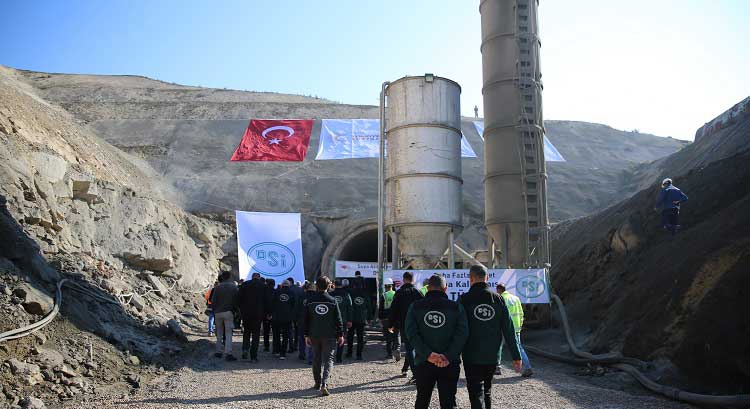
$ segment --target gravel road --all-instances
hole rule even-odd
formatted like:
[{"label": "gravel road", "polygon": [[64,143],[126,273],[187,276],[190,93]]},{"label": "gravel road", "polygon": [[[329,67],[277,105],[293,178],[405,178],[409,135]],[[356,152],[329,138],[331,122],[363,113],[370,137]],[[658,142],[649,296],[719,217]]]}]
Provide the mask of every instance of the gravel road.
[{"label": "gravel road", "polygon": [[[319,397],[310,388],[313,384],[310,366],[293,355],[283,362],[268,353],[260,352],[260,362],[254,365],[246,361],[228,362],[212,357],[212,350],[207,343],[194,354],[186,358],[184,367],[158,378],[135,394],[114,400],[106,399],[72,404],[68,407],[100,409],[115,408],[270,408],[400,408],[413,407],[416,387],[406,384],[406,379],[400,377],[401,362],[382,360],[383,346],[373,331],[363,361],[347,361],[334,367],[330,383],[331,397]],[[536,372],[532,378],[522,378],[504,366],[502,375],[496,377],[493,389],[493,401],[497,407],[534,408],[690,408],[683,405],[642,392],[630,386],[618,387],[616,382],[609,382],[620,390],[595,385],[602,379],[575,375],[579,369],[532,357]],[[457,397],[459,407],[468,408],[469,404],[462,372]],[[439,407],[435,390],[431,407]],[[238,351],[240,344],[235,342]],[[622,374],[610,374],[617,377]]]}]

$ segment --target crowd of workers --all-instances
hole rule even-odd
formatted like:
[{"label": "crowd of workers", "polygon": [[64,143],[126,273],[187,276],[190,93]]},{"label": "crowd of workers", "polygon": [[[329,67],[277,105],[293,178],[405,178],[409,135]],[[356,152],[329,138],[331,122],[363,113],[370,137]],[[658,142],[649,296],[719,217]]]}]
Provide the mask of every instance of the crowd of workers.
[{"label": "crowd of workers", "polygon": [[470,268],[470,289],[456,301],[448,299],[445,278],[433,274],[418,290],[410,272],[404,272],[401,287],[396,292],[392,280],[386,280],[379,304],[375,303],[366,290],[362,276],[332,281],[323,275],[314,283],[286,280],[278,284],[255,273],[249,281],[235,283],[228,272],[222,273],[217,283],[206,295],[209,316],[209,335],[216,334],[216,357],[232,361],[236,360],[232,350],[233,329],[241,325],[243,335],[241,357],[256,363],[262,335],[264,348],[280,359],[286,359],[287,354],[297,352],[298,358],[312,365],[314,388],[323,396],[329,395],[328,381],[334,362],[341,363],[344,357],[362,360],[366,341],[365,326],[378,319],[385,341],[385,358],[400,361],[403,353],[402,376],[412,375],[408,382],[417,386],[416,408],[427,408],[436,384],[441,408],[455,408],[460,366],[462,360],[472,409],[490,407],[492,378],[498,372],[503,343],[510,352],[515,370],[525,376],[531,376],[533,372],[528,358],[521,345],[520,334],[523,323],[523,311],[520,300],[499,284],[494,292],[487,283],[488,273],[484,266],[477,265]]}]

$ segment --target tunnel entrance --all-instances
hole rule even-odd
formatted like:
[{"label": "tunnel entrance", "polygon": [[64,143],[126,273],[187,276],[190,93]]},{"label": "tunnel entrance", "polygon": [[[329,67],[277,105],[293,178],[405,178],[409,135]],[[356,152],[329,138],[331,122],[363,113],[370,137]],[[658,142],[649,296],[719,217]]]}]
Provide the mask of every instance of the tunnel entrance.
[{"label": "tunnel entrance", "polygon": [[[373,219],[369,219],[360,222],[344,230],[331,240],[324,253],[321,268],[322,273],[331,277],[335,274],[335,260],[367,262],[377,262],[378,246],[377,224]],[[391,248],[389,242],[386,254],[387,261],[390,261],[390,256]]]}]

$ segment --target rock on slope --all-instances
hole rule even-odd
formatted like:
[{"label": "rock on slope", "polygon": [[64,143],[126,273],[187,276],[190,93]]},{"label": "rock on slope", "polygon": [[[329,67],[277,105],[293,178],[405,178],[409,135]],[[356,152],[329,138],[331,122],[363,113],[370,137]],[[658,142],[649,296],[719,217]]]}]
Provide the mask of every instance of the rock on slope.
[{"label": "rock on slope", "polygon": [[[660,215],[653,210],[659,181],[634,196],[597,214],[569,223],[554,231],[552,285],[569,306],[573,319],[591,324],[586,345],[594,351],[621,350],[624,354],[646,359],[669,358],[695,382],[703,388],[747,393],[750,382],[750,350],[746,341],[750,335],[750,318],[746,308],[750,276],[747,271],[750,259],[750,168],[750,114],[733,125],[653,165],[657,169],[649,171],[655,176],[667,166],[677,185],[691,197],[683,207],[682,221],[683,229],[675,238],[659,228]],[[733,146],[732,150],[715,149],[728,144]]]},{"label": "rock on slope", "polygon": [[[177,339],[169,336],[168,320],[176,320],[184,325],[198,325],[193,318],[204,308],[198,292],[213,281],[227,254],[221,248],[232,236],[225,224],[190,215],[164,199],[160,192],[168,188],[159,184],[154,172],[145,162],[129,156],[76,124],[70,114],[40,97],[35,89],[20,81],[15,71],[0,67],[0,240],[0,275],[3,292],[0,296],[0,332],[39,320],[39,315],[50,311],[55,281],[64,276],[72,278],[89,291],[109,299],[113,303],[103,303],[64,287],[62,311],[67,328],[78,337],[91,336],[79,332],[85,330],[113,343],[121,349],[150,360],[162,359],[180,348]],[[11,348],[0,349],[0,360],[12,356],[23,359],[34,351],[28,337],[9,344]],[[49,337],[63,336],[62,332],[52,332]],[[21,378],[8,377],[16,383]],[[78,393],[89,389],[78,387]]]}]

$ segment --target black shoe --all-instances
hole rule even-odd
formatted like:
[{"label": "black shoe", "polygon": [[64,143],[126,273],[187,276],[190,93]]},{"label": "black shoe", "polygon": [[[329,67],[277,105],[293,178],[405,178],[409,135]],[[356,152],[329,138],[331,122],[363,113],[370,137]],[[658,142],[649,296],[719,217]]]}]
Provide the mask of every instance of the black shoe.
[{"label": "black shoe", "polygon": [[230,354],[225,357],[226,362],[227,361],[235,361],[238,359],[233,356],[233,355]]},{"label": "black shoe", "polygon": [[501,375],[501,367],[498,365],[495,370],[495,375]]},{"label": "black shoe", "polygon": [[416,384],[416,377],[414,376],[412,376],[407,383],[407,384],[411,385],[412,384]]},{"label": "black shoe", "polygon": [[222,358],[223,356],[223,354],[219,352],[216,352],[214,355],[214,357],[218,358]]},{"label": "black shoe", "polygon": [[320,395],[325,397],[330,395],[330,393],[325,385],[320,388]]},{"label": "black shoe", "polygon": [[531,377],[533,374],[533,370],[529,368],[524,370],[523,371],[521,375],[523,377]]},{"label": "black shoe", "polygon": [[360,361],[364,359],[363,358],[362,355],[357,355],[356,360]]},{"label": "black shoe", "polygon": [[320,390],[320,385],[319,383],[315,383],[313,387],[310,389],[315,390]]},{"label": "black shoe", "polygon": [[241,355],[241,359],[246,360],[248,359],[248,354],[247,352],[243,352]]},{"label": "black shoe", "polygon": [[305,361],[305,356],[301,355],[298,355],[298,359],[303,361],[304,359]]},{"label": "black shoe", "polygon": [[401,375],[401,377],[406,378],[408,376],[408,372],[404,370],[402,370]]}]

